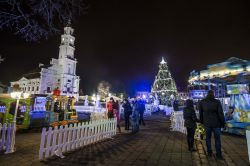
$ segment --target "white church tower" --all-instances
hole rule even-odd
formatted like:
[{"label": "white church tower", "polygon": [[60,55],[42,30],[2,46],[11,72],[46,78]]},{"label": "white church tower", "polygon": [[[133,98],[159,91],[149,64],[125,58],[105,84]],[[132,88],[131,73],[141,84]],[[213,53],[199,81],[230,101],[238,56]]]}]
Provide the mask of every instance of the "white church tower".
[{"label": "white church tower", "polygon": [[59,89],[61,90],[61,95],[72,96],[73,96],[78,99],[79,95],[79,80],[80,82],[79,76],[76,76],[76,67],[77,61],[74,56],[74,50],[75,52],[74,44],[75,38],[73,35],[74,29],[70,27],[70,22],[64,29],[64,33],[61,37],[61,43],[59,49],[59,56],[58,60],[60,69],[58,75],[59,73],[59,77],[58,81],[59,85]]},{"label": "white church tower", "polygon": [[59,47],[59,55],[58,59],[52,58],[49,65],[39,64],[39,68],[29,73],[25,74],[17,81],[11,82],[11,87],[18,84],[21,89],[22,90],[31,94],[45,94],[52,95],[53,90],[57,89],[61,91],[60,95],[64,96],[73,97],[78,101],[79,95],[79,86],[80,78],[76,74],[76,67],[77,61],[74,56],[75,47],[74,46],[75,37],[73,35],[74,29],[70,25],[70,21],[64,29],[64,34],[61,35],[61,43]]}]

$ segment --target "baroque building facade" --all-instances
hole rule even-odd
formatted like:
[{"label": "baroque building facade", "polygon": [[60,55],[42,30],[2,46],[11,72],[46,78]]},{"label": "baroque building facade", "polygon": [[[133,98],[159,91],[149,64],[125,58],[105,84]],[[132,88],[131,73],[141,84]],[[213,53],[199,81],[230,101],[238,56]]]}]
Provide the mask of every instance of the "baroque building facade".
[{"label": "baroque building facade", "polygon": [[77,61],[74,55],[75,48],[74,46],[75,38],[73,35],[74,29],[68,25],[64,29],[64,34],[61,35],[61,43],[59,47],[59,55],[58,59],[52,58],[49,65],[39,64],[38,68],[24,75],[18,80],[10,83],[12,88],[17,84],[21,90],[28,93],[33,94],[46,94],[50,95],[56,89],[60,90],[60,95],[71,97],[74,97],[77,101],[79,97],[79,89],[80,77],[76,75],[76,69]]}]

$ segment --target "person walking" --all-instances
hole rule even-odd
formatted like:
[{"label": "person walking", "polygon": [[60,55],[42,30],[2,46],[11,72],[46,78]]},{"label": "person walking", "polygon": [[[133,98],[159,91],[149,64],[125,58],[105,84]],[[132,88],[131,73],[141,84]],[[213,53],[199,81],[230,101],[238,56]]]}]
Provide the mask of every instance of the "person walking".
[{"label": "person walking", "polygon": [[187,137],[188,149],[190,152],[195,151],[197,150],[195,149],[194,148],[194,138],[196,127],[196,122],[198,122],[194,108],[194,105],[192,100],[188,99],[187,101],[186,99],[185,107],[183,111],[184,124],[187,130]]},{"label": "person walking", "polygon": [[139,115],[140,119],[139,117],[139,123],[140,125],[144,125],[145,127],[144,116],[145,108],[145,104],[143,100],[141,99],[139,99],[138,103],[139,101]]},{"label": "person walking", "polygon": [[130,116],[132,113],[132,109],[131,105],[128,100],[129,99],[125,99],[124,102],[124,104],[122,106],[124,110],[124,114],[125,124],[125,130],[129,130],[130,122],[129,118],[130,120]]},{"label": "person walking", "polygon": [[121,133],[120,122],[120,113],[119,104],[118,100],[114,102],[113,109],[114,117],[116,117],[117,121],[117,126],[119,133]]},{"label": "person walking", "polygon": [[175,111],[179,111],[179,105],[177,100],[174,100],[173,105],[174,112]]},{"label": "person walking", "polygon": [[212,133],[214,134],[216,153],[216,155],[217,159],[222,160],[223,160],[221,149],[221,137],[220,139],[221,132],[221,128],[224,128],[225,124],[225,120],[224,115],[222,108],[222,106],[219,100],[215,99],[214,92],[213,90],[209,90],[206,98],[202,100],[201,101],[199,106],[200,116],[200,120],[203,125],[204,125],[206,134],[206,140],[207,152],[208,156],[212,157],[211,139]]},{"label": "person walking", "polygon": [[114,118],[114,108],[113,108],[115,103],[113,98],[111,97],[109,102],[108,102],[106,107],[108,111],[107,115],[108,113],[108,117],[109,119]]},{"label": "person walking", "polygon": [[139,102],[137,98],[134,102],[133,106],[132,117],[132,133],[135,133],[139,131]]}]

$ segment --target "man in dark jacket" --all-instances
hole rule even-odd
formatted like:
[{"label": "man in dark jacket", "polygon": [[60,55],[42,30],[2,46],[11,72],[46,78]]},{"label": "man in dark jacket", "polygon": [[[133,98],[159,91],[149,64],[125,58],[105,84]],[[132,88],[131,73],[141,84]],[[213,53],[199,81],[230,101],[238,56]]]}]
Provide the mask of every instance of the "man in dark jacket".
[{"label": "man in dark jacket", "polygon": [[174,100],[173,105],[174,112],[175,111],[179,111],[179,105],[177,100]]},{"label": "man in dark jacket", "polygon": [[124,102],[124,104],[122,105],[124,109],[124,113],[125,125],[125,130],[129,130],[130,123],[129,122],[130,116],[132,113],[132,109],[131,105],[128,100],[129,99],[125,99]]},{"label": "man in dark jacket", "polygon": [[144,117],[145,108],[145,104],[143,100],[141,99],[139,99],[138,103],[139,101],[139,114],[140,116],[139,123],[141,126],[141,124],[145,126]]},{"label": "man in dark jacket", "polygon": [[212,131],[214,134],[215,143],[216,153],[216,157],[219,159],[223,159],[221,151],[221,141],[220,137],[221,133],[221,127],[222,129],[225,125],[225,120],[222,108],[220,101],[215,99],[214,92],[215,91],[209,90],[208,93],[207,97],[205,99],[201,100],[199,107],[200,111],[200,120],[203,125],[204,125],[206,133],[206,138],[207,152],[209,156],[212,156],[211,139]]}]

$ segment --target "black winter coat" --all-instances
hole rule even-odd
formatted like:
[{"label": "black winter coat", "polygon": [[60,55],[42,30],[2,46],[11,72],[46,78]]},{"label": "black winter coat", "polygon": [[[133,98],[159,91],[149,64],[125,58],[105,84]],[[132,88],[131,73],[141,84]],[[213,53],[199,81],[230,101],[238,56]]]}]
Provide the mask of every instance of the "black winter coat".
[{"label": "black winter coat", "polygon": [[224,115],[220,101],[216,99],[211,97],[208,97],[202,100],[201,101],[199,105],[200,116],[200,120],[202,124],[204,124],[205,127],[219,128],[223,128],[225,125],[225,120]]},{"label": "black winter coat", "polygon": [[183,111],[183,117],[185,122],[184,123],[185,127],[192,128],[196,128],[196,122],[198,122],[198,120],[196,116],[195,110],[193,108],[189,108],[185,107]]},{"label": "black winter coat", "polygon": [[129,117],[132,113],[132,108],[130,104],[131,103],[126,102],[128,103],[123,104],[124,111],[124,115],[125,117]]}]

